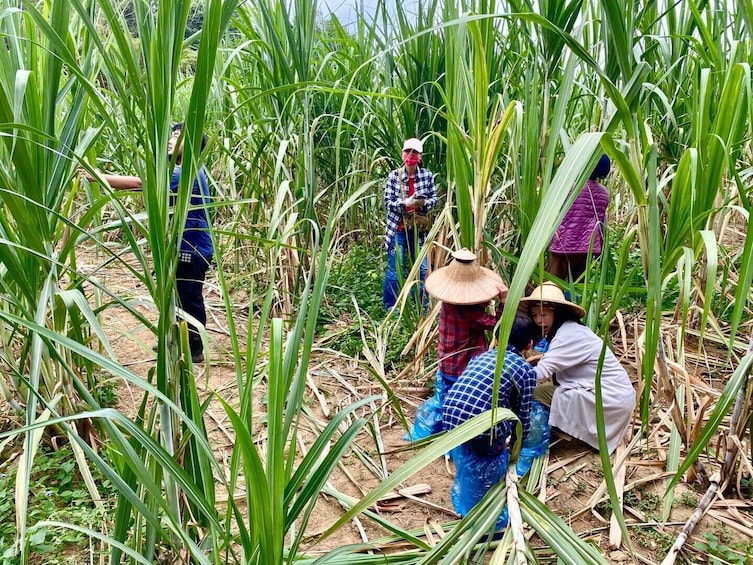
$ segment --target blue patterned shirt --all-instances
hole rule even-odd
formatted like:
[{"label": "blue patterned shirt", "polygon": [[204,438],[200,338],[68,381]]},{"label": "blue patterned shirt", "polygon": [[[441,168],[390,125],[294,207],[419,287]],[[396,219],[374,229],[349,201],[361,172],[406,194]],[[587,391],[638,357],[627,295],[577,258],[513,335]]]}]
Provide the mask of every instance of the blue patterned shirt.
[{"label": "blue patterned shirt", "polygon": [[[455,384],[447,391],[443,409],[443,424],[445,430],[451,430],[477,415],[491,409],[492,393],[497,356],[497,350],[490,350],[473,358]],[[521,422],[524,439],[529,432],[529,416],[531,408],[533,391],[536,383],[536,373],[533,367],[526,362],[515,347],[507,345],[504,358],[504,367],[500,380],[498,407],[508,408],[514,412]],[[514,428],[511,422],[497,425],[496,435],[502,437],[510,436]]]},{"label": "blue patterned shirt", "polygon": [[[384,239],[385,248],[389,249],[391,245],[404,211],[402,200],[406,198],[408,190],[408,177],[405,167],[390,172],[387,180],[384,194],[385,206],[387,211],[386,228]],[[438,197],[432,174],[428,169],[417,167],[415,181],[415,194],[426,198],[425,204],[419,211],[425,214],[436,206],[438,202]],[[420,234],[420,243],[423,244],[424,234]],[[401,188],[400,175],[402,175],[402,190]]]}]

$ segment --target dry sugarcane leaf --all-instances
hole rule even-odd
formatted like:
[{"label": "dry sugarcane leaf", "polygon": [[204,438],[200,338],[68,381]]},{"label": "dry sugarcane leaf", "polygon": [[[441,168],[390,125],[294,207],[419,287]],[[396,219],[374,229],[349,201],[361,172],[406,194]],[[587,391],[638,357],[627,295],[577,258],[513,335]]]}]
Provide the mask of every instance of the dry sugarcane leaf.
[{"label": "dry sugarcane leaf", "polygon": [[560,483],[567,481],[570,477],[577,473],[587,466],[588,462],[585,462],[579,465],[578,465],[572,469],[566,471],[559,480]]},{"label": "dry sugarcane leaf", "polygon": [[454,472],[450,464],[450,458],[448,454],[445,454],[444,459],[445,470],[448,476],[453,477],[455,476]]},{"label": "dry sugarcane leaf", "polygon": [[621,311],[619,309],[615,312],[615,316],[617,320],[621,339],[623,347],[623,351],[627,352],[629,349],[627,341],[627,334],[623,316]]},{"label": "dry sugarcane leaf", "polygon": [[[641,439],[641,435],[637,434],[633,438],[625,450],[619,455],[615,454],[613,461],[613,473],[615,474],[619,472],[622,466],[626,466],[628,456]],[[603,496],[606,491],[606,482],[602,481],[589,500],[588,505],[590,508],[594,508]]]},{"label": "dry sugarcane leaf", "polygon": [[455,511],[434,503],[408,494],[404,494],[404,498],[411,500],[420,504],[447,514],[455,518],[459,517]]},{"label": "dry sugarcane leaf", "polygon": [[404,505],[396,503],[385,503],[378,500],[373,507],[377,512],[394,513],[399,513],[404,511]]},{"label": "dry sugarcane leaf", "polygon": [[731,518],[737,521],[737,523],[749,529],[753,529],[753,521],[749,515],[741,512],[736,508],[732,507],[727,510]]},{"label": "dry sugarcane leaf", "polygon": [[416,361],[422,359],[431,345],[434,333],[438,333],[438,327],[431,331],[434,322],[438,317],[441,306],[441,302],[437,301],[430,313],[427,317],[416,330],[399,355],[405,356],[413,347],[419,339],[423,337],[421,351],[417,352],[416,360],[409,365],[414,365]]},{"label": "dry sugarcane leaf", "polygon": [[[546,471],[546,462],[545,460],[542,472],[539,479],[538,490],[538,494],[537,498],[543,503],[547,503],[546,502],[548,498],[547,489],[547,481],[548,475]],[[548,452],[545,456],[548,457]]]},{"label": "dry sugarcane leaf", "polygon": [[549,474],[573,462],[582,458],[590,453],[590,451],[584,451],[577,454],[562,460],[558,460],[551,462],[546,468],[546,473]]},{"label": "dry sugarcane leaf", "polygon": [[331,413],[327,402],[324,396],[319,390],[310,373],[306,373],[306,382],[312,392],[319,402],[324,417],[328,418]]},{"label": "dry sugarcane leaf", "polygon": [[642,467],[646,468],[655,467],[664,468],[665,464],[662,460],[644,460],[630,459],[627,464],[633,467]]},{"label": "dry sugarcane leaf", "polygon": [[742,493],[742,480],[745,473],[746,474],[753,476],[753,467],[750,460],[744,455],[746,452],[744,442],[740,442],[739,436],[735,435],[730,438],[735,444],[737,448],[739,456],[739,462],[737,473],[736,488],[738,493]]},{"label": "dry sugarcane leaf", "polygon": [[724,513],[716,510],[709,510],[707,514],[712,517],[724,523],[749,538],[753,539],[753,528],[742,525],[739,521],[728,516]]},{"label": "dry sugarcane leaf", "polygon": [[632,515],[641,523],[647,522],[647,519],[644,513],[633,507],[629,506],[623,506],[624,511]]},{"label": "dry sugarcane leaf", "polygon": [[386,494],[379,499],[380,502],[384,501],[393,500],[399,498],[403,498],[407,496],[416,496],[432,492],[432,488],[428,484],[422,483],[400,489],[396,492],[392,491]]},{"label": "dry sugarcane leaf", "polygon": [[[596,520],[600,523],[606,525],[609,523],[607,519],[605,519],[602,515],[597,512],[595,508],[590,508],[591,512],[591,513]],[[585,509],[588,510],[588,508]]]},{"label": "dry sugarcane leaf", "polygon": [[753,510],[753,501],[744,500],[738,499],[720,499],[713,502],[710,507],[713,508],[720,508],[724,509],[731,508],[743,508]]},{"label": "dry sugarcane leaf", "polygon": [[441,523],[439,523],[435,518],[428,518],[427,523],[433,530],[440,539],[443,539],[447,534],[444,529]]},{"label": "dry sugarcane leaf", "polygon": [[691,442],[695,442],[704,424],[704,417],[706,410],[710,405],[712,398],[710,395],[705,395],[702,399],[699,406],[695,421],[693,422],[692,427],[690,434],[690,438]]},{"label": "dry sugarcane leaf", "polygon": [[440,540],[435,539],[434,532],[428,520],[424,524],[423,528],[425,536],[427,541],[427,545],[430,547],[435,547]]},{"label": "dry sugarcane leaf", "polygon": [[720,497],[708,507],[716,512],[724,513],[731,519],[737,521],[737,523],[746,528],[753,529],[753,520],[750,516],[739,511],[738,507],[730,503],[735,502],[732,500],[725,499]]}]

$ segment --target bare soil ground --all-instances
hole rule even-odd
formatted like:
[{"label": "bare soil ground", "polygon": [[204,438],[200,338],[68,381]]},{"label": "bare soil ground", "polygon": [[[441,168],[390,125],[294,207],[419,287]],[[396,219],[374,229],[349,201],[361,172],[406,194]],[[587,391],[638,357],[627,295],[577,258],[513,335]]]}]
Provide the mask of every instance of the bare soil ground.
[{"label": "bare soil ground", "polygon": [[[624,469],[625,513],[638,562],[659,563],[704,491],[698,483],[677,485],[669,521],[660,523],[667,480],[665,469],[670,430],[667,409],[657,398],[652,408],[653,423],[647,438],[635,437],[640,433],[638,419],[630,435]],[[556,434],[548,458],[544,482],[537,495],[577,532],[597,543],[609,561],[617,563],[633,561],[624,540],[618,542],[608,520],[608,504],[603,493],[603,476],[599,455],[585,444]],[[331,478],[330,488],[356,498],[377,484],[383,475],[396,470],[412,453],[392,451],[403,445],[404,429],[389,409],[372,416],[367,410],[362,413],[374,418],[374,433],[363,433],[357,442],[361,455],[349,454]],[[402,527],[425,531],[429,540],[437,541],[447,530],[446,522],[456,519],[449,496],[453,475],[452,464],[439,459],[403,486],[424,485],[429,492],[412,497],[399,497],[379,507],[385,517]],[[326,420],[326,415],[363,397],[383,392],[358,361],[316,351],[309,369],[308,401],[316,417]],[[214,392],[232,404],[237,401],[236,376],[222,304],[211,270],[205,291],[209,314],[210,349],[206,363],[196,367],[200,393],[206,397]],[[715,535],[722,547],[743,559],[747,551],[740,544],[753,536],[752,505],[750,500],[718,500],[700,524],[687,544],[691,550],[681,556],[687,563],[704,562],[714,558],[706,552],[691,549],[695,542],[709,541],[704,536]],[[144,377],[153,365],[152,335],[141,327],[138,321],[121,311],[110,309],[105,312],[107,332],[120,361]],[[308,528],[312,553],[349,543],[378,540],[388,532],[366,520],[357,520],[319,543],[318,536],[344,513],[334,498],[321,496]],[[675,383],[686,382],[698,407],[707,396],[712,403],[718,394],[710,384],[720,387],[734,368],[723,356],[707,350],[689,356],[685,367],[674,372]],[[211,401],[205,422],[218,460],[228,470],[233,441],[232,428],[219,402]],[[617,354],[635,377],[639,358],[633,336],[639,335],[639,320],[623,322],[615,329],[614,341]],[[143,301],[143,313],[156,319],[143,288],[138,288],[126,270],[115,267],[99,275],[113,291]],[[139,392],[122,383],[119,387],[119,409],[132,414],[142,397]],[[430,393],[410,386],[400,395],[405,413],[411,418],[416,406]],[[720,464],[710,456],[717,446],[710,446],[710,454],[702,460],[710,475]],[[317,430],[313,427],[301,436],[301,450],[312,443]],[[244,312],[241,296],[237,297],[238,312]],[[535,537],[531,540],[534,547],[541,544]],[[265,389],[260,385],[257,396],[261,397]],[[244,327],[245,320],[238,320],[238,327]],[[378,448],[375,436],[384,447]],[[710,375],[717,381],[709,384]]]}]

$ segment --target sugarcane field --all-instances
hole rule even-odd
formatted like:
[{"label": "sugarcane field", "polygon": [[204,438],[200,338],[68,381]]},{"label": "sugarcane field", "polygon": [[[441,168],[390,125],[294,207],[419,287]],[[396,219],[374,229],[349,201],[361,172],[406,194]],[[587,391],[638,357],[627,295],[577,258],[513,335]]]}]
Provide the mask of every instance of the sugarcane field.
[{"label": "sugarcane field", "polygon": [[0,126],[0,565],[169,564],[303,565],[568,563],[747,564],[753,554],[753,294],[753,150],[753,1],[393,0],[0,0]]}]

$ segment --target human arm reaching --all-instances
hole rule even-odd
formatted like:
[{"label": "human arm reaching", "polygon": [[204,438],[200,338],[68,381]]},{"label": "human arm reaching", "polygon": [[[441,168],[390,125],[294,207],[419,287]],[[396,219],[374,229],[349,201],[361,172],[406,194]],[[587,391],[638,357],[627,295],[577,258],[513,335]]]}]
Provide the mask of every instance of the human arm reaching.
[{"label": "human arm reaching", "polygon": [[507,298],[508,290],[503,284],[497,287],[499,292],[496,298],[500,302],[494,314],[487,313],[486,309],[489,303],[477,305],[472,305],[468,307],[465,316],[468,321],[470,327],[476,330],[490,331],[494,329],[502,315],[503,311],[504,302]]},{"label": "human arm reaching", "polygon": [[96,177],[83,168],[79,168],[78,171],[84,178],[91,182],[97,182],[104,179],[111,188],[119,190],[129,190],[138,191],[142,189],[143,183],[140,177],[127,175],[104,174],[100,174]]}]

